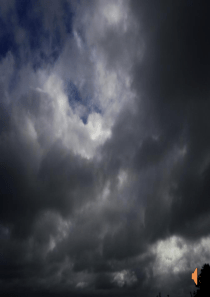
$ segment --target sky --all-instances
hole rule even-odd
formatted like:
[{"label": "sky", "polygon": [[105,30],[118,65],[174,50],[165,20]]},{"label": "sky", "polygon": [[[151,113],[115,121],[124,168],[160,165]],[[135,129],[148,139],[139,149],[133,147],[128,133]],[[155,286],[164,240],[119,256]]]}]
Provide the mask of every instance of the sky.
[{"label": "sky", "polygon": [[210,6],[207,1],[183,0],[26,0],[0,0],[0,191],[1,195],[0,218],[0,296],[76,297],[85,296],[156,297],[160,291],[163,296],[178,297],[190,296],[189,292],[196,289],[191,276],[196,268],[200,269],[210,258],[210,100],[210,31],[209,18]]}]

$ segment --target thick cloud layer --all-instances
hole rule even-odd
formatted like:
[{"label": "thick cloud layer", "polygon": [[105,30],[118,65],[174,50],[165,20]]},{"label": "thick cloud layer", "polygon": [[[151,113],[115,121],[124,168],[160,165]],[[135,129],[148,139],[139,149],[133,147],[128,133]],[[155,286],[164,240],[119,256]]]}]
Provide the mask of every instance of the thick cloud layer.
[{"label": "thick cloud layer", "polygon": [[209,201],[210,189],[210,142],[208,137],[210,130],[209,71],[210,67],[209,18],[209,4],[202,1],[142,1],[132,0],[46,1],[13,0],[0,2],[0,180],[1,197],[0,218],[0,294],[7,296],[99,296],[156,296],[159,291],[164,295],[186,296],[195,288],[190,276],[197,266],[199,270],[210,258],[210,205]]}]

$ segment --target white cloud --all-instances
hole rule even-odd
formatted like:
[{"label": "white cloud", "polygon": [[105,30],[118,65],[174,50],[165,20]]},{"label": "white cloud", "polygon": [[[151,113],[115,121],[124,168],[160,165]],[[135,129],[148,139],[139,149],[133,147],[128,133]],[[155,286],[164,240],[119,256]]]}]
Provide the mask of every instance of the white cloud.
[{"label": "white cloud", "polygon": [[126,284],[126,285],[130,286],[137,282],[137,279],[135,273],[131,271],[127,270],[122,270],[122,271],[114,273],[113,276],[113,282],[117,283],[118,286],[121,287]]},{"label": "white cloud", "polygon": [[127,179],[127,175],[126,171],[122,170],[121,170],[118,176],[119,183],[118,184],[118,188],[121,189],[124,185],[125,184]]},{"label": "white cloud", "polygon": [[165,240],[161,240],[156,243],[152,248],[153,253],[157,256],[156,261],[153,265],[153,272],[155,276],[165,276],[169,274],[176,274],[182,272],[189,272],[189,276],[191,279],[191,274],[194,270],[202,265],[208,261],[210,254],[210,237],[203,238],[198,242],[189,242],[177,236],[173,236]]},{"label": "white cloud", "polygon": [[[128,28],[130,23],[128,5],[122,1],[98,1],[96,6],[77,7],[77,16],[74,23],[74,43],[72,39],[67,40],[64,50],[52,71],[41,85],[41,79],[39,89],[47,93],[52,99],[51,104],[54,111],[53,116],[49,121],[51,122],[53,139],[60,138],[65,146],[70,149],[75,153],[89,159],[95,156],[98,147],[104,144],[106,140],[110,137],[112,128],[120,112],[127,106],[133,106],[134,95],[130,88],[132,79],[130,73],[130,67],[132,59],[132,53],[127,52],[126,55],[127,62],[123,65],[119,62],[116,69],[108,67],[106,55],[103,48],[99,44],[101,37],[109,33],[109,26],[117,23],[121,24],[115,33],[117,37],[122,24],[126,24]],[[83,98],[90,95],[91,99],[87,102],[85,107],[82,102],[76,102],[74,112],[68,101],[68,98],[63,89],[63,84],[66,80],[74,82]],[[101,112],[97,113],[88,109],[93,105],[99,107]],[[87,113],[87,125],[84,125],[81,118],[84,113]],[[82,40],[79,32],[82,31]],[[55,9],[55,4],[52,9]],[[85,47],[85,52],[82,47]]]},{"label": "white cloud", "polygon": [[88,284],[85,282],[79,282],[78,284],[77,282],[76,288],[81,288],[81,289],[86,287]]}]

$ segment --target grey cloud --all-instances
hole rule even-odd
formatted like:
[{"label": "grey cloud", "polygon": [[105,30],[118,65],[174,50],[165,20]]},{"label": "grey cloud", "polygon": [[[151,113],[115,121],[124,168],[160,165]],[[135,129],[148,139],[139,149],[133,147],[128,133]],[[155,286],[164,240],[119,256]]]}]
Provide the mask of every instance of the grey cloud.
[{"label": "grey cloud", "polygon": [[[208,4],[199,4],[194,1],[168,1],[130,1],[126,3],[122,1],[95,1],[65,2],[31,1],[28,6],[20,8],[18,3],[1,4],[3,22],[7,24],[14,41],[8,43],[1,54],[0,77],[0,181],[1,197],[0,220],[0,278],[2,294],[54,296],[54,294],[78,296],[117,296],[154,296],[160,291],[165,294],[185,296],[193,287],[190,277],[192,265],[202,265],[201,261],[209,255],[207,247],[200,260],[198,254],[193,261],[189,253],[184,250],[194,244],[201,250],[202,238],[209,236],[209,105]],[[89,136],[87,126],[80,119],[81,115],[92,112],[91,106],[95,104],[100,109],[100,96],[106,99],[109,86],[112,93],[114,87],[104,83],[103,93],[99,91],[100,86],[95,84],[99,75],[96,65],[101,66],[104,82],[114,72],[117,78],[123,78],[120,87],[130,92],[125,101],[113,107],[122,105],[122,111],[113,113],[106,119],[112,123],[110,137],[99,144]],[[161,251],[156,248],[163,241],[162,249],[166,249],[167,241],[174,236],[185,242],[175,246],[173,255],[162,256]],[[72,82],[81,94],[81,102],[64,88],[67,82]],[[89,160],[80,152],[88,150],[95,152]],[[113,4],[117,7],[113,16],[107,7]],[[115,95],[122,96],[116,92],[110,95],[110,104],[114,104]],[[13,14],[14,29],[8,19],[9,12]],[[105,111],[101,107],[100,116],[105,118]],[[177,265],[175,273],[170,266]],[[74,111],[73,104],[78,107]],[[183,252],[186,262],[181,256]],[[27,29],[29,23],[32,27]]]}]

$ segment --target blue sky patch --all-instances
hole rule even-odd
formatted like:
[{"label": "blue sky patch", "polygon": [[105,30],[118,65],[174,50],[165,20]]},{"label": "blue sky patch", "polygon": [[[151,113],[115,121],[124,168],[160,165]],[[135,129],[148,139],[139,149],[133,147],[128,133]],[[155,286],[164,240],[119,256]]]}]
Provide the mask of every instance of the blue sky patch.
[{"label": "blue sky patch", "polygon": [[72,34],[73,28],[73,19],[75,15],[75,14],[73,10],[72,6],[69,2],[65,1],[63,1],[63,8],[64,14],[63,19],[65,26],[66,30],[68,34]]},{"label": "blue sky patch", "polygon": [[90,95],[83,97],[82,96],[79,90],[75,84],[71,81],[69,81],[65,83],[65,91],[68,97],[69,104],[74,111],[75,109],[77,104],[80,104],[84,106],[85,107],[85,111],[81,118],[84,124],[87,124],[88,115],[92,113],[93,112],[100,113],[101,115],[102,111],[99,107],[92,103],[92,99]]}]

